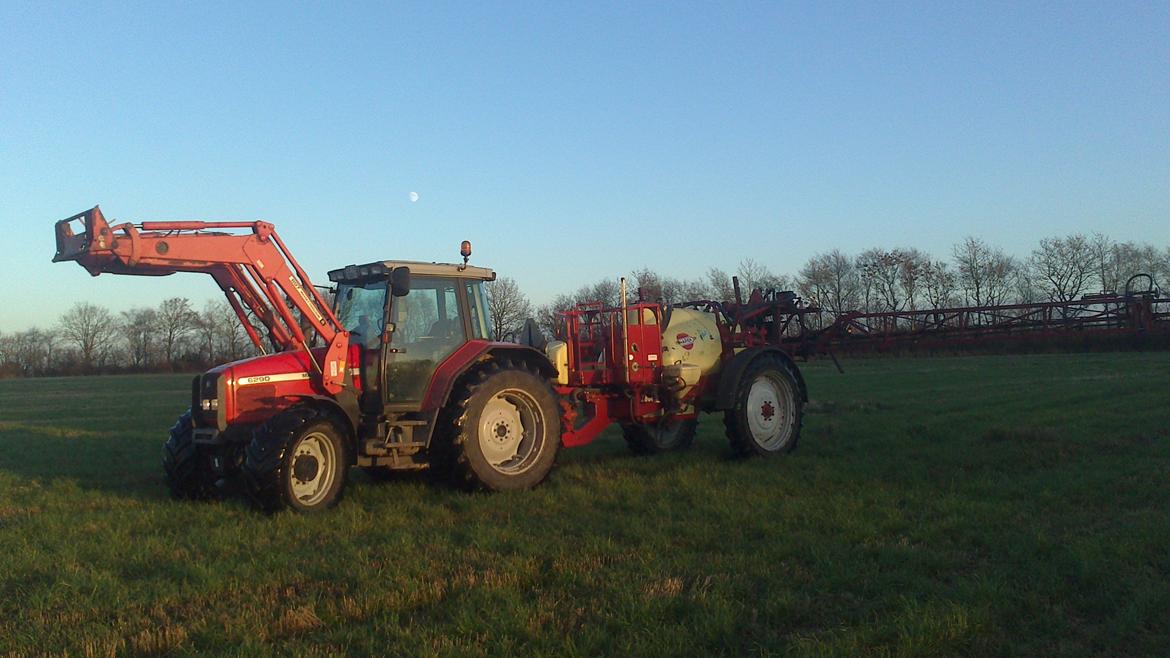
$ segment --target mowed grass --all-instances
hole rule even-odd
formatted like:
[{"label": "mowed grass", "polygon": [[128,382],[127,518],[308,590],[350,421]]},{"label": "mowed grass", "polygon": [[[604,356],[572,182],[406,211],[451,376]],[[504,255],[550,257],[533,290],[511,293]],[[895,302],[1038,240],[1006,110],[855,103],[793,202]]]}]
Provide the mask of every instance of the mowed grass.
[{"label": "mowed grass", "polygon": [[633,458],[614,431],[591,447],[564,452],[550,481],[536,491],[502,495],[464,494],[411,479],[379,484],[354,471],[345,502],[326,516],[262,515],[238,499],[209,505],[169,500],[158,467],[161,440],[188,398],[188,376],[158,376],[0,381],[0,655],[600,655],[1167,655],[1170,642],[1170,355],[1163,353],[848,360],[841,376],[825,361],[804,366],[812,397],[800,449],[781,460],[731,460],[718,416],[704,418],[697,447],[686,454]]}]

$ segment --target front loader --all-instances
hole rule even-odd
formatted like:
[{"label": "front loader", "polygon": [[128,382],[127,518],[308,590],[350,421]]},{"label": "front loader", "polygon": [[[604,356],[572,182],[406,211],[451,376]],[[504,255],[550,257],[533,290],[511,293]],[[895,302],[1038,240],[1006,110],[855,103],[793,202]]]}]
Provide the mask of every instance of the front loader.
[{"label": "front loader", "polygon": [[748,302],[696,302],[675,308],[654,303],[627,303],[624,288],[620,308],[586,305],[565,312],[558,338],[543,349],[492,340],[484,282],[496,279],[493,270],[467,265],[471,244],[462,244],[463,264],[382,261],[333,269],[334,303],[327,303],[269,223],[180,221],[109,224],[97,207],[56,223],[57,261],[76,261],[94,276],[105,273],[157,276],[190,271],[212,275],[261,356],[220,365],[194,378],[189,410],[180,415],[163,447],[163,465],[171,494],[182,499],[213,499],[234,481],[265,509],[313,512],[333,507],[342,498],[351,466],[357,465],[376,478],[396,470],[430,469],[466,487],[495,491],[531,488],[546,479],[561,448],[587,444],[613,423],[619,423],[632,450],[645,454],[685,448],[693,441],[699,411],[722,412],[732,448],[742,455],[783,454],[796,446],[807,392],[798,369],[779,343],[788,322],[802,317],[798,302],[755,292]]}]

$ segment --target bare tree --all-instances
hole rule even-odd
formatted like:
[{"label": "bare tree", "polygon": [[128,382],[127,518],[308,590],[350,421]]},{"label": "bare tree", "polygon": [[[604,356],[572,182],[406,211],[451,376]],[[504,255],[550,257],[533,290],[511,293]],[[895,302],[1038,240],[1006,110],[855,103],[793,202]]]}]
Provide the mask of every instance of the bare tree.
[{"label": "bare tree", "polygon": [[739,261],[736,274],[743,292],[749,292],[753,289],[759,287],[763,287],[763,282],[771,277],[771,272],[765,265],[750,258]]},{"label": "bare tree", "polygon": [[225,299],[206,304],[204,311],[204,319],[215,326],[215,341],[218,349],[217,360],[222,359],[232,361],[245,357],[253,351],[249,346],[249,341],[237,314],[230,304]]},{"label": "bare tree", "polygon": [[0,337],[0,371],[17,374],[27,377],[47,373],[52,365],[51,358],[55,335],[35,328]]},{"label": "bare tree", "polygon": [[116,335],[116,331],[114,319],[107,309],[87,302],[78,302],[60,318],[60,330],[63,337],[77,349],[83,368],[90,370],[97,366],[103,365],[114,342]]},{"label": "bare tree", "polygon": [[156,313],[153,309],[145,308],[139,308],[122,312],[118,325],[125,344],[128,362],[133,368],[138,369],[144,368],[151,364],[155,347],[155,341],[158,330]]},{"label": "bare tree", "polygon": [[664,279],[651,269],[645,267],[632,272],[627,280],[631,293],[630,300],[651,302],[658,301],[664,301]]},{"label": "bare tree", "polygon": [[1101,292],[1112,291],[1117,291],[1119,287],[1119,278],[1117,258],[1118,252],[1118,245],[1109,237],[1101,233],[1094,233],[1091,237],[1088,245],[1091,255],[1094,273],[1101,287]]},{"label": "bare tree", "polygon": [[164,300],[160,305],[156,313],[156,318],[159,334],[160,344],[166,364],[174,366],[181,341],[194,330],[197,317],[186,298],[175,297]]},{"label": "bare tree", "polygon": [[829,312],[835,316],[851,310],[855,310],[859,302],[858,298],[860,286],[854,261],[839,250],[835,249],[831,251],[813,256],[800,271],[798,278],[798,288],[802,295]]},{"label": "bare tree", "polygon": [[532,306],[514,279],[508,277],[504,277],[485,284],[488,299],[487,303],[493,326],[494,334],[497,340],[514,340],[526,319],[532,316]]},{"label": "bare tree", "polygon": [[915,248],[901,248],[894,251],[900,261],[898,275],[898,283],[906,299],[910,310],[916,310],[920,289],[921,280],[924,275],[925,268],[929,266],[930,260],[929,256]]},{"label": "bare tree", "polygon": [[952,253],[958,272],[958,282],[965,293],[968,304],[978,306],[993,305],[1003,303],[1011,288],[1014,272],[1016,267],[1015,262],[1000,249],[991,247],[980,239],[972,236],[952,248]]},{"label": "bare tree", "polygon": [[1149,270],[1149,273],[1153,275],[1164,291],[1170,291],[1170,247],[1167,247],[1159,259],[1159,266]]},{"label": "bare tree", "polygon": [[1034,281],[1027,268],[1023,267],[1016,267],[1013,271],[1011,279],[1012,294],[1016,303],[1025,304],[1035,303],[1042,301],[1043,296],[1037,288]]},{"label": "bare tree", "polygon": [[569,309],[576,303],[572,295],[561,294],[548,303],[539,307],[536,313],[536,319],[539,326],[544,333],[549,336],[560,336],[562,325],[560,317],[561,312]]},{"label": "bare tree", "polygon": [[1033,251],[1028,262],[1034,278],[1045,287],[1048,297],[1055,301],[1065,302],[1073,300],[1084,291],[1094,271],[1093,251],[1084,235],[1074,234],[1063,238],[1046,238],[1041,240],[1038,248]]},{"label": "bare tree", "polygon": [[943,308],[953,305],[956,301],[956,296],[958,289],[957,277],[955,272],[946,261],[927,261],[922,266],[922,274],[921,278],[922,288],[928,303],[934,309]]},{"label": "bare tree", "polygon": [[680,279],[668,278],[665,283],[666,297],[669,303],[675,303],[713,298],[712,290],[706,281],[699,279]]},{"label": "bare tree", "polygon": [[711,298],[716,301],[724,301],[731,300],[734,294],[731,276],[719,268],[712,267],[706,272],[706,276],[708,287],[708,293]]},{"label": "bare tree", "polygon": [[0,377],[9,376],[15,370],[19,370],[14,355],[16,351],[14,335],[6,335],[0,332]]},{"label": "bare tree", "polygon": [[900,283],[902,266],[904,258],[898,250],[892,251],[885,251],[874,247],[863,252],[858,256],[857,265],[862,279],[872,287],[885,310],[895,311],[900,310],[902,305]]},{"label": "bare tree", "polygon": [[218,327],[214,316],[215,310],[215,302],[210,300],[205,303],[202,312],[195,315],[193,323],[193,332],[197,338],[199,355],[199,360],[208,364],[216,362],[218,349],[217,340]]},{"label": "bare tree", "polygon": [[615,307],[620,304],[620,286],[618,281],[613,279],[601,279],[593,284],[584,286],[572,295],[573,303],[592,302],[598,302],[604,306]]},{"label": "bare tree", "polygon": [[1168,283],[1167,277],[1170,273],[1170,252],[1165,256],[1157,249],[1151,245],[1128,242],[1115,244],[1112,256],[1112,262],[1113,270],[1111,274],[1115,279],[1114,284],[1111,290],[1121,291],[1132,276],[1142,273],[1151,275],[1164,286]]}]

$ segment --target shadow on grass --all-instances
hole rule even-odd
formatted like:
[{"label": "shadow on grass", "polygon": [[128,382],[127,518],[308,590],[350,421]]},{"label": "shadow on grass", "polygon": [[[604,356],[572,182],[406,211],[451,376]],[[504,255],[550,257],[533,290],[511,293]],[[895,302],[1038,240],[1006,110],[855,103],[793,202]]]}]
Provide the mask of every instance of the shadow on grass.
[{"label": "shadow on grass", "polygon": [[161,467],[161,442],[123,435],[114,432],[77,429],[45,424],[0,421],[0,471],[16,478],[43,482],[70,481],[82,488],[112,493],[131,498],[161,500],[169,498]]}]

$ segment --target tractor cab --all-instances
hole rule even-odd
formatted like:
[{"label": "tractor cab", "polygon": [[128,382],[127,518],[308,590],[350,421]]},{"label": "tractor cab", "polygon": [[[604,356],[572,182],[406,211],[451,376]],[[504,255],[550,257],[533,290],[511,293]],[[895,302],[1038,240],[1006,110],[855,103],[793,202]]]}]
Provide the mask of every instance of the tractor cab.
[{"label": "tractor cab", "polygon": [[330,280],[336,284],[335,311],[340,323],[350,334],[350,343],[362,346],[361,372],[364,408],[371,411],[379,408],[397,412],[419,410],[428,385],[438,366],[469,340],[492,340],[484,282],[495,280],[495,272],[487,268],[453,264],[403,261],[382,261],[363,265],[351,265],[329,273]]}]

